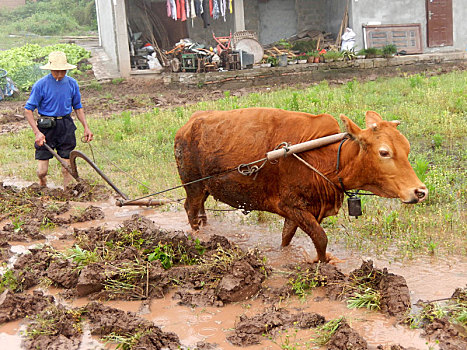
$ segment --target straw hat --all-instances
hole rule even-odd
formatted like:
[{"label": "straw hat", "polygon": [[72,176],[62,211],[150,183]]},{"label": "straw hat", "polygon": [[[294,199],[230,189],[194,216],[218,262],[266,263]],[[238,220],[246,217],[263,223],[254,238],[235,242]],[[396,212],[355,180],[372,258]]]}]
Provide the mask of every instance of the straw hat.
[{"label": "straw hat", "polygon": [[68,63],[67,60],[65,53],[61,51],[54,51],[49,54],[49,59],[47,64],[43,66],[39,67],[42,69],[47,70],[67,70],[76,68],[76,66]]}]

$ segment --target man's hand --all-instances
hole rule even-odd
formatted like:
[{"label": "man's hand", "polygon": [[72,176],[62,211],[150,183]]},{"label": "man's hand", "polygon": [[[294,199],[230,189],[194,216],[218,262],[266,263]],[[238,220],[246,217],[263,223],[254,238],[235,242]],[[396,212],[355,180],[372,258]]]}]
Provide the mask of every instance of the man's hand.
[{"label": "man's hand", "polygon": [[43,146],[43,145],[46,140],[45,135],[39,131],[35,134],[35,143],[39,146]]},{"label": "man's hand", "polygon": [[92,141],[93,137],[93,134],[89,128],[85,128],[84,131],[84,136],[83,138],[85,143]]}]

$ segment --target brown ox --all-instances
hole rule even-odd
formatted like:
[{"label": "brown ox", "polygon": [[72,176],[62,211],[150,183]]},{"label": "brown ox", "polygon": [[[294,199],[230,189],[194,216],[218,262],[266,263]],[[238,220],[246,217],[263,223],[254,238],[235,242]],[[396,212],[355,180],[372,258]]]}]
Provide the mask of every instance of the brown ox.
[{"label": "brown ox", "polygon": [[[184,186],[187,194],[185,206],[190,225],[194,231],[207,222],[203,204],[209,195],[231,206],[249,211],[258,210],[275,213],[285,218],[282,236],[282,246],[288,246],[299,226],[313,240],[320,261],[327,262],[331,257],[326,255],[327,237],[320,223],[325,217],[337,214],[344,197],[338,179],[340,177],[346,190],[357,189],[370,191],[379,196],[391,198],[399,198],[405,203],[417,203],[426,198],[428,192],[426,187],[417,177],[408,160],[409,142],[396,128],[399,121],[384,121],[378,113],[370,111],[366,113],[366,129],[361,129],[345,115],[340,116],[350,137],[341,147],[339,172],[336,167],[339,142],[299,154],[301,158],[325,175],[333,184],[303,164],[293,156],[282,158],[275,164],[266,163],[256,176],[245,176],[235,171]],[[267,108],[251,108],[226,111],[203,111],[194,113],[190,120],[177,133],[175,139],[175,155],[180,177],[183,184],[214,174],[218,174],[242,164],[264,158],[266,154],[284,141],[293,144],[339,133],[338,123],[331,115],[325,114],[318,115]]]}]

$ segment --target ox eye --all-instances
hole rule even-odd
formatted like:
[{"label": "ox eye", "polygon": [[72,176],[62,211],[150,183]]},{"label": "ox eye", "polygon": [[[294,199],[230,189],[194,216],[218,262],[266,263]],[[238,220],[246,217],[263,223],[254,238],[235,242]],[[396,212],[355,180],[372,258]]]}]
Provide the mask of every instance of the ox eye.
[{"label": "ox eye", "polygon": [[379,152],[380,156],[386,158],[390,157],[390,153],[389,151],[384,149],[380,149]]}]

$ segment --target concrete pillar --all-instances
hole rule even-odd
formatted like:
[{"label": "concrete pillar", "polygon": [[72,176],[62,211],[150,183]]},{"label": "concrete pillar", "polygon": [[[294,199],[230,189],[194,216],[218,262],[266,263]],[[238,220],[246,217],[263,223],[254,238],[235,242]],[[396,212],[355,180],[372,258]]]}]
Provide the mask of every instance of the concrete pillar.
[{"label": "concrete pillar", "polygon": [[117,54],[118,66],[121,76],[125,78],[130,76],[131,67],[130,58],[128,39],[127,20],[125,6],[125,0],[113,0],[115,27],[115,37]]},{"label": "concrete pillar", "polygon": [[236,32],[245,30],[244,8],[243,0],[235,0],[233,4],[234,6],[235,30]]}]

